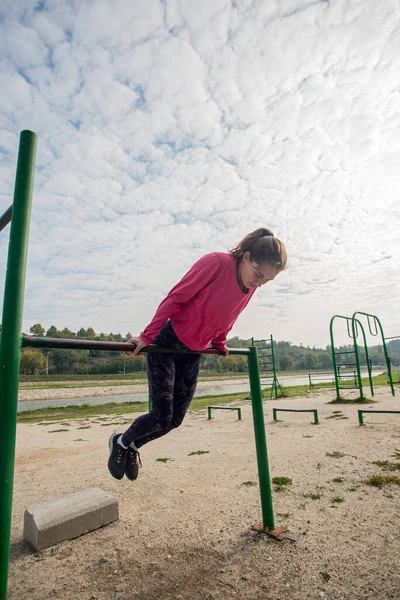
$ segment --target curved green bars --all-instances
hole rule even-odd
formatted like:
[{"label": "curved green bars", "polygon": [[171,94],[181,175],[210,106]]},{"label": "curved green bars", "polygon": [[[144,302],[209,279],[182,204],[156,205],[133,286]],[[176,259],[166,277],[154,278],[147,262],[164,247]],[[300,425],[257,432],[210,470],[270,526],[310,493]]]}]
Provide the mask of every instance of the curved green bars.
[{"label": "curved green bars", "polygon": [[362,385],[361,372],[358,349],[356,339],[358,336],[358,326],[360,327],[363,337],[366,360],[369,379],[370,388],[372,396],[374,396],[374,391],[372,379],[371,364],[368,353],[368,348],[364,329],[361,322],[357,319],[340,315],[334,315],[330,322],[330,333],[332,357],[334,371],[337,399],[340,399],[340,389],[338,371],[338,366],[336,360],[336,355],[340,353],[335,352],[333,329],[335,319],[344,319],[346,323],[348,335],[353,341],[354,351],[348,351],[349,354],[355,353],[355,364],[357,371],[358,387],[360,394],[360,399],[364,398]]},{"label": "curved green bars", "polygon": [[[373,337],[378,335],[378,326],[381,335],[385,358],[390,386],[393,397],[395,393],[391,371],[391,364],[387,349],[385,338],[382,326],[379,318],[375,315],[360,311],[356,311],[353,315],[352,322],[358,321],[357,316],[360,315],[366,316],[370,333]],[[375,332],[373,332],[371,324],[371,319],[373,319],[374,329],[375,327]]]}]

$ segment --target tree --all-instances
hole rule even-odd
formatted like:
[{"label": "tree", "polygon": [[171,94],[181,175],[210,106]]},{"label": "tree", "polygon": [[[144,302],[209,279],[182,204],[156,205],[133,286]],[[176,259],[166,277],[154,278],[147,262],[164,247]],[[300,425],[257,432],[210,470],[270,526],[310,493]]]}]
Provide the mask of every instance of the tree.
[{"label": "tree", "polygon": [[87,330],[82,327],[82,328],[79,329],[76,335],[79,338],[83,338],[83,339],[87,337]]},{"label": "tree", "polygon": [[74,333],[66,327],[64,327],[64,328],[61,332],[61,336],[64,338],[70,339],[71,338],[76,338],[75,333]]},{"label": "tree", "polygon": [[87,330],[87,338],[93,338],[97,335],[96,334],[93,328],[89,327]]},{"label": "tree", "polygon": [[283,356],[282,356],[279,361],[280,369],[284,370],[288,370],[292,369],[294,365],[294,361],[292,356],[288,354],[287,354]]},{"label": "tree", "polygon": [[316,360],[314,356],[310,353],[308,353],[305,358],[305,365],[307,369],[315,369],[316,364]]},{"label": "tree", "polygon": [[22,350],[21,356],[20,367],[20,372],[23,374],[29,374],[34,375],[37,371],[45,369],[46,365],[46,359],[44,355],[40,352],[36,350],[32,349]]},{"label": "tree", "polygon": [[61,349],[52,350],[52,361],[57,373],[66,373],[70,371],[75,358],[73,351]]},{"label": "tree", "polygon": [[61,332],[53,325],[47,330],[46,335],[48,337],[61,337]]},{"label": "tree", "polygon": [[30,333],[35,336],[42,337],[46,336],[45,335],[45,330],[43,326],[39,323],[35,323],[30,329]]}]

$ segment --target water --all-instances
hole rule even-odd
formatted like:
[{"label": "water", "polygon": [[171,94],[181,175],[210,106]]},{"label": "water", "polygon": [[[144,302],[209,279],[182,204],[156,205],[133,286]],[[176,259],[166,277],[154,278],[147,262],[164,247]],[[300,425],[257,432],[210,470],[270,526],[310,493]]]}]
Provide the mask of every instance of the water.
[{"label": "water", "polygon": [[[81,406],[85,404],[92,406],[113,403],[141,402],[146,403],[148,400],[148,393],[133,393],[124,395],[110,396],[99,396],[79,398],[71,398],[51,400],[41,400],[18,402],[18,412],[54,407],[59,408],[67,406]],[[250,392],[250,386],[247,382],[246,384],[235,384],[229,385],[217,384],[211,387],[197,391],[194,397],[200,397],[208,395],[220,395],[224,394]],[[284,386],[309,385],[309,380],[308,375],[284,376],[279,376],[279,382]],[[318,382],[328,382],[332,381],[333,377],[332,373],[319,373],[314,375],[314,379],[318,377]],[[272,381],[261,378],[261,383],[264,387]],[[373,376],[381,373],[382,369],[371,372]],[[362,377],[366,377],[368,372],[362,372]]]}]

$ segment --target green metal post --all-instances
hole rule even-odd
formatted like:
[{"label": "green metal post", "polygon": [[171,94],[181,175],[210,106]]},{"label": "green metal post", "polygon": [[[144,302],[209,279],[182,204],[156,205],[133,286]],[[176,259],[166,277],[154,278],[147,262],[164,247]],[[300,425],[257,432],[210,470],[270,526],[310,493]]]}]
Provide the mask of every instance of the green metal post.
[{"label": "green metal post", "polygon": [[0,407],[0,575],[0,600],[5,600],[7,593],[8,567],[10,544],[14,463],[19,373],[20,362],[21,334],[27,253],[37,141],[37,137],[32,131],[21,131],[14,194],[4,298],[0,350],[0,388],[2,395]]},{"label": "green metal post", "polygon": [[313,411],[314,413],[314,422],[315,424],[319,424],[318,414],[318,410],[317,409]]},{"label": "green metal post", "polygon": [[363,412],[362,410],[358,410],[358,417],[359,423],[360,425],[364,425],[363,416]]},{"label": "green metal post", "polygon": [[257,458],[260,488],[262,514],[263,518],[263,529],[274,530],[274,520],[272,500],[272,495],[269,470],[263,406],[260,378],[257,348],[253,346],[249,348],[248,362],[252,405]]},{"label": "green metal post", "polygon": [[358,349],[357,339],[358,333],[357,328],[357,324],[356,320],[353,314],[352,323],[352,327],[354,347],[356,362],[356,366],[358,381],[358,385],[360,393],[360,399],[364,399],[362,383],[361,372],[360,361]]},{"label": "green metal post", "polygon": [[340,398],[339,380],[338,378],[337,367],[334,342],[333,329],[333,327],[334,321],[337,315],[335,315],[331,318],[330,325],[330,336],[331,344],[332,360],[335,378],[335,383],[337,400],[341,399]]},{"label": "green metal post", "polygon": [[209,421],[212,417],[211,416],[211,407],[208,407],[208,419]]}]

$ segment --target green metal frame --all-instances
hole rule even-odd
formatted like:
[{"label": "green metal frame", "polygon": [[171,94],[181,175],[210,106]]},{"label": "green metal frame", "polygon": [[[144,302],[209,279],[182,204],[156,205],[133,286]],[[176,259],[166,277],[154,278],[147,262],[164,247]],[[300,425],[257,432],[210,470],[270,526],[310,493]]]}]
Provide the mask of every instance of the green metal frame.
[{"label": "green metal frame", "polygon": [[[2,393],[0,407],[0,600],[6,600],[9,562],[15,453],[19,375],[21,348],[27,346],[43,348],[69,348],[113,350],[120,352],[133,351],[134,346],[130,344],[81,340],[69,340],[21,336],[26,269],[29,234],[37,144],[37,135],[30,131],[22,131],[20,137],[20,141],[16,173],[13,204],[0,218],[0,231],[11,222],[2,319],[2,332],[0,342],[0,389]],[[230,349],[230,355],[247,355],[249,372],[257,461],[258,466],[263,527],[265,531],[271,531],[275,528],[274,519],[262,396],[257,348],[253,346],[247,349]],[[168,349],[149,346],[141,352],[168,352]],[[212,349],[201,353],[219,353]]]},{"label": "green metal frame", "polygon": [[[252,337],[252,346],[257,347],[259,355],[259,365],[261,373],[272,373],[272,381],[270,395],[270,400],[275,391],[275,399],[279,398],[278,397],[278,388],[282,397],[283,395],[283,390],[281,386],[277,377],[274,348],[274,342],[273,337],[271,334],[269,340],[265,339],[261,340],[256,340]],[[263,343],[270,344],[265,346],[256,346],[256,344],[261,344]],[[271,366],[271,368],[261,368],[266,364]],[[269,351],[270,349],[271,353],[266,354],[262,354],[262,352]]]},{"label": "green metal frame", "polygon": [[[372,396],[374,396],[374,390],[373,386],[371,362],[369,358],[365,332],[361,322],[353,316],[352,318],[341,315],[335,315],[331,318],[330,325],[330,332],[332,359],[334,371],[337,399],[340,399],[340,389],[358,389],[360,393],[360,399],[364,398],[358,349],[358,346],[356,340],[358,336],[358,326],[361,330],[363,337],[370,388]],[[344,319],[346,322],[348,337],[353,340],[354,350],[343,352],[335,352],[333,329],[335,319]],[[340,366],[355,366],[357,371],[357,380],[354,387],[344,386],[340,386]],[[354,354],[356,363],[347,363],[347,365],[337,365],[336,356],[342,354]]]},{"label": "green metal frame", "polygon": [[[260,488],[261,504],[263,520],[263,526],[266,531],[274,530],[274,520],[272,502],[272,493],[270,479],[262,395],[257,348],[253,346],[249,348],[235,348],[229,349],[229,354],[247,356],[248,362],[253,418]],[[135,347],[133,344],[110,342],[102,342],[90,340],[84,340],[40,337],[23,335],[21,341],[22,347],[75,349],[98,350],[125,352],[133,351]],[[141,353],[177,353],[177,350],[150,345],[142,349]],[[220,354],[218,350],[209,348],[203,351],[186,351],[181,354]]]},{"label": "green metal frame", "polygon": [[207,411],[208,409],[208,420],[212,420],[211,411],[214,410],[222,410],[237,411],[238,415],[238,420],[242,420],[241,413],[241,408],[239,407],[230,407],[212,406],[208,406]]},{"label": "green metal frame", "polygon": [[373,413],[378,414],[400,414],[400,411],[380,410],[358,410],[358,415],[359,425],[364,425],[363,414]]},{"label": "green metal frame", "polygon": [[11,221],[7,267],[5,285],[2,321],[2,331],[0,345],[0,389],[2,394],[0,406],[0,570],[0,600],[5,600],[7,593],[8,565],[9,560],[15,452],[16,429],[21,335],[27,255],[37,143],[37,137],[32,131],[23,131],[20,136],[20,141],[15,183],[13,204],[1,218],[2,229]]},{"label": "green metal frame", "polygon": [[[360,323],[356,315],[362,315],[367,317],[368,326],[371,336],[378,336],[378,326],[381,335],[385,358],[391,391],[394,397],[395,393],[391,372],[391,362],[389,357],[384,334],[382,326],[379,318],[375,315],[360,311],[356,311],[353,315],[352,319],[353,329],[354,332],[354,323],[356,322]],[[371,319],[373,318],[374,332],[372,328]],[[355,348],[357,352],[357,344],[355,338]]]},{"label": "green metal frame", "polygon": [[312,424],[319,424],[318,414],[318,410],[316,409],[288,409],[278,408],[274,408],[272,409],[273,413],[273,421],[276,422],[278,421],[277,416],[277,412],[294,412],[299,413],[310,412],[314,414],[314,423]]}]

